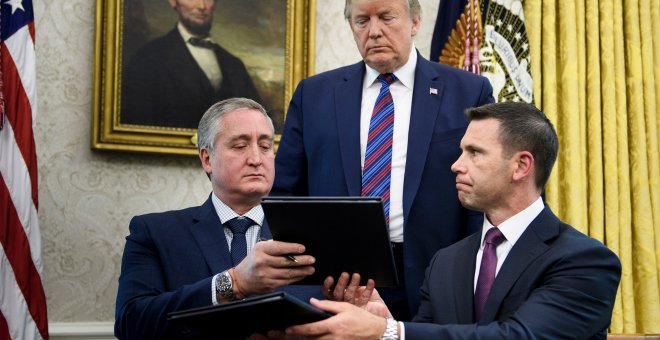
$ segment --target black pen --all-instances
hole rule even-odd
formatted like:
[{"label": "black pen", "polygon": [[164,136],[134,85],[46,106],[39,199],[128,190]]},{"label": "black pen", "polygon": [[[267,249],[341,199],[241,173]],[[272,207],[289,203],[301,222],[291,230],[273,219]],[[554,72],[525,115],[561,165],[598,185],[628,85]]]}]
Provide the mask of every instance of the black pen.
[{"label": "black pen", "polygon": [[[293,262],[297,263],[299,262],[293,255],[287,254],[288,255],[283,255],[285,258]],[[263,241],[267,241],[267,239],[263,238],[260,237],[258,241],[259,242]]]}]

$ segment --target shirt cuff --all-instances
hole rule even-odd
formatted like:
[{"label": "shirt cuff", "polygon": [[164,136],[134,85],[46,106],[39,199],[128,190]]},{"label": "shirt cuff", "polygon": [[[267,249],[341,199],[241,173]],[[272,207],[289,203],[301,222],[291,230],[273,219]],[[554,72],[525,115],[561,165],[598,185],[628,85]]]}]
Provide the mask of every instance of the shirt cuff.
[{"label": "shirt cuff", "polygon": [[215,274],[212,279],[211,292],[212,293],[211,297],[212,305],[217,305],[220,303],[217,301],[216,288],[216,282],[219,274]]},{"label": "shirt cuff", "polygon": [[405,331],[404,322],[399,321],[398,323],[400,332],[399,335],[399,340],[405,340]]}]

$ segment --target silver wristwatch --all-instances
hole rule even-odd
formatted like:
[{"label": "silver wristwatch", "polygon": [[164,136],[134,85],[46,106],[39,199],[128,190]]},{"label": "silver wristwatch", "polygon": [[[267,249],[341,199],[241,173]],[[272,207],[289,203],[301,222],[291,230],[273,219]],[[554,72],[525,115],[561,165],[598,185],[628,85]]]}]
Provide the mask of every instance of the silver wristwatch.
[{"label": "silver wristwatch", "polygon": [[215,287],[216,291],[216,295],[220,297],[223,301],[233,301],[238,300],[236,296],[233,289],[233,283],[232,278],[228,270],[226,270],[217,275],[216,278]]},{"label": "silver wristwatch", "polygon": [[399,339],[398,328],[398,323],[395,319],[390,317],[386,319],[386,329],[384,333],[380,338],[380,340],[397,340]]}]

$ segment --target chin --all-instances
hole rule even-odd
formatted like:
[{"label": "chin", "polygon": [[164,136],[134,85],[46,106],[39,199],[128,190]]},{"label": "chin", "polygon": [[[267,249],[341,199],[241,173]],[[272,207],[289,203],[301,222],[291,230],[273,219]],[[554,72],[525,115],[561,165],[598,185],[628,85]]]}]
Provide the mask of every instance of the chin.
[{"label": "chin", "polygon": [[381,69],[385,68],[387,69],[391,68],[394,64],[392,58],[385,55],[381,53],[379,53],[367,58],[367,64],[373,68],[376,69]]},{"label": "chin", "polygon": [[252,187],[246,188],[242,191],[247,195],[252,196],[257,196],[261,197],[265,196],[269,193],[270,189],[270,187],[262,186],[256,186]]},{"label": "chin", "polygon": [[474,210],[473,204],[471,204],[471,201],[463,195],[460,193],[459,192],[458,198],[462,206],[468,209]]}]

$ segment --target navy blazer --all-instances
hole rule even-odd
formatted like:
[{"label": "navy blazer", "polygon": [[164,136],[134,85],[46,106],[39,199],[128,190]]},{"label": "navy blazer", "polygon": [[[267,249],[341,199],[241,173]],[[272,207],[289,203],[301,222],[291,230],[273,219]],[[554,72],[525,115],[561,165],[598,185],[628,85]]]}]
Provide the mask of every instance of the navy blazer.
[{"label": "navy blazer", "polygon": [[[426,60],[418,54],[412,102],[403,193],[404,227],[404,257],[405,283],[412,314],[416,311],[425,269],[434,253],[439,249],[450,245],[481,228],[482,214],[470,214],[458,201],[454,175],[449,167],[460,155],[459,144],[468,124],[463,114],[464,109],[493,102],[492,89],[487,79],[461,70]],[[276,178],[271,195],[323,196],[359,196],[361,188],[360,135],[360,119],[362,87],[365,70],[364,61],[317,75],[300,82],[290,103],[284,128],[276,157]]]},{"label": "navy blazer", "polygon": [[550,339],[575,339],[606,338],[621,272],[621,265],[617,256],[600,242],[590,238],[559,220],[547,206],[527,228],[510,251],[495,280],[479,323],[475,322],[473,303],[474,273],[481,234],[477,233],[447,248],[438,251],[427,270],[426,277],[421,290],[422,298],[420,308],[412,323],[405,323],[406,339],[529,339],[533,338]]},{"label": "navy blazer", "polygon": [[221,69],[223,80],[220,89],[215,90],[205,74],[188,49],[178,30],[175,28],[168,33],[145,44],[132,57],[122,73],[122,81],[120,123],[131,124],[197,128],[202,116],[210,106],[220,100],[235,97],[245,97],[260,101],[260,97],[242,61],[216,44],[214,50]]},{"label": "navy blazer", "polygon": [[[175,211],[148,214],[134,217],[129,224],[130,233],[127,237],[124,251],[116,305],[115,336],[121,339],[182,338],[200,336],[166,321],[169,312],[212,305],[212,279],[214,275],[232,267],[230,255],[224,231],[210,197],[202,206]],[[306,301],[312,296],[322,297],[320,286],[289,286],[282,289]],[[271,234],[265,223],[261,229],[261,237],[269,239]],[[203,339],[209,335],[202,335]]]}]

